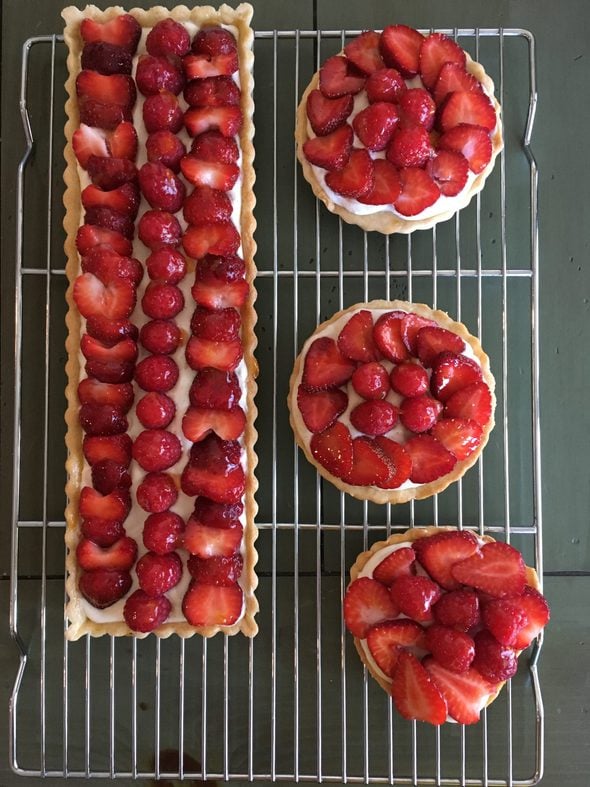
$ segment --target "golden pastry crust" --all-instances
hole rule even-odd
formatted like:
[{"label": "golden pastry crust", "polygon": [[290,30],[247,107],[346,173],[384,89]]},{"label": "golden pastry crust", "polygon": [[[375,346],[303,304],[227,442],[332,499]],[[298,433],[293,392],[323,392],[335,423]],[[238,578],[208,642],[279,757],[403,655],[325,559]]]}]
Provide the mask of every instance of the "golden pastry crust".
[{"label": "golden pastry crust", "polygon": [[82,10],[75,7],[65,8],[61,13],[65,21],[64,40],[68,47],[66,91],[68,95],[65,107],[67,120],[64,130],[67,142],[64,153],[66,164],[64,175],[65,189],[63,200],[66,211],[64,220],[66,269],[69,285],[66,296],[68,306],[66,350],[68,359],[66,365],[67,378],[66,443],[68,451],[66,492],[68,503],[65,511],[67,556],[66,563],[67,616],[69,623],[65,633],[66,639],[75,640],[85,635],[98,636],[106,635],[144,637],[148,635],[132,631],[125,622],[98,623],[88,619],[78,587],[79,572],[75,552],[80,537],[78,513],[84,463],[82,448],[83,433],[79,423],[77,389],[81,369],[80,358],[81,318],[73,299],[73,283],[80,272],[80,261],[74,240],[82,218],[81,187],[77,162],[72,145],[72,136],[79,124],[75,85],[83,44],[79,31],[80,23],[87,18],[105,23],[119,14],[131,13],[143,28],[151,28],[160,20],[170,18],[182,23],[190,22],[199,27],[206,25],[226,25],[235,27],[238,50],[243,123],[240,138],[242,157],[241,221],[239,229],[246,268],[246,278],[250,285],[248,300],[241,309],[243,357],[247,369],[246,400],[247,423],[244,435],[244,446],[248,468],[244,501],[245,518],[243,542],[244,566],[240,582],[244,593],[244,614],[233,626],[194,627],[185,621],[165,623],[152,632],[163,639],[173,634],[186,638],[198,634],[208,637],[220,632],[231,636],[240,632],[249,637],[255,636],[258,630],[255,616],[259,608],[255,593],[258,582],[255,567],[258,557],[254,544],[257,536],[255,521],[257,506],[255,499],[258,483],[254,474],[257,458],[254,448],[257,439],[255,398],[258,367],[254,355],[257,341],[254,331],[257,318],[254,306],[256,295],[254,286],[256,245],[253,237],[256,225],[253,213],[255,205],[254,187],[253,62],[253,31],[250,24],[254,9],[247,2],[234,9],[224,4],[218,10],[210,6],[193,7],[180,6],[170,9],[160,6],[147,10],[135,8],[128,11],[119,5],[102,10],[91,5]]},{"label": "golden pastry crust", "polygon": [[[416,304],[398,300],[393,301],[375,300],[370,302],[357,304],[336,313],[331,318],[319,325],[315,332],[307,339],[295,362],[289,385],[288,403],[290,414],[290,421],[297,442],[304,452],[306,457],[316,468],[320,474],[341,490],[356,498],[370,500],[377,503],[404,503],[414,499],[422,499],[441,492],[464,475],[467,470],[474,465],[487,442],[494,424],[495,394],[495,381],[490,369],[489,358],[484,352],[478,339],[471,335],[463,324],[452,320],[446,312],[433,309],[424,304]],[[419,485],[413,488],[387,490],[371,486],[358,486],[348,484],[327,471],[312,455],[309,447],[310,433],[305,426],[297,404],[297,391],[302,376],[305,356],[312,342],[327,328],[345,315],[351,314],[361,309],[394,311],[401,310],[414,313],[437,322],[439,326],[459,335],[474,353],[481,367],[484,381],[489,387],[492,398],[492,410],[490,420],[483,429],[480,446],[466,460],[458,461],[451,472],[432,482]]]},{"label": "golden pastry crust", "polygon": [[[371,557],[386,547],[408,541],[412,542],[422,538],[438,534],[444,531],[455,531],[457,527],[447,526],[426,526],[428,527],[412,528],[402,533],[392,535],[386,540],[377,542],[368,550],[359,554],[350,571],[351,583],[359,577],[364,567]],[[369,659],[360,639],[354,636],[354,644],[361,660],[371,675],[389,695],[392,682],[385,679],[383,675],[375,669],[373,664]],[[539,579],[535,568],[526,566],[526,584],[540,591]],[[505,681],[499,684],[496,691],[491,695],[486,704],[486,708],[496,699],[505,683]],[[475,534],[487,544],[495,541],[492,537],[475,532]]]},{"label": "golden pastry crust", "polygon": [[334,202],[324,189],[303,152],[303,145],[309,139],[306,106],[309,93],[319,86],[319,72],[315,73],[310,83],[304,92],[297,111],[295,133],[297,156],[301,164],[304,176],[309,183],[316,197],[324,203],[330,212],[337,214],[347,223],[357,225],[366,231],[376,231],[385,234],[401,233],[407,234],[419,229],[429,229],[439,222],[448,220],[458,211],[468,205],[474,195],[482,190],[486,180],[494,167],[495,159],[503,147],[503,141],[500,105],[494,96],[494,84],[481,65],[466,54],[466,68],[483,86],[486,92],[492,99],[497,115],[497,124],[491,138],[492,144],[492,155],[490,161],[483,171],[476,176],[467,190],[457,197],[452,210],[444,210],[427,218],[405,218],[397,215],[390,211],[382,211],[361,215],[353,213],[341,205]]}]

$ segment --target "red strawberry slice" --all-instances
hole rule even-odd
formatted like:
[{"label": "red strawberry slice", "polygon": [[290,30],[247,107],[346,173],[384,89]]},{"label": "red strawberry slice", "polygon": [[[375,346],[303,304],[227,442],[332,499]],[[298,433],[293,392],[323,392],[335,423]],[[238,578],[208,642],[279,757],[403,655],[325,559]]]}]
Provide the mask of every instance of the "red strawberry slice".
[{"label": "red strawberry slice", "polygon": [[489,387],[483,382],[478,382],[469,385],[455,392],[446,402],[443,417],[446,418],[459,418],[465,420],[472,420],[484,427],[489,423],[492,411],[492,397]]},{"label": "red strawberry slice", "polygon": [[391,430],[398,421],[398,408],[387,401],[381,400],[371,400],[362,402],[354,407],[350,413],[350,419],[352,426],[358,431],[369,436],[383,435]]},{"label": "red strawberry slice", "polygon": [[521,596],[512,598],[511,596],[504,601],[513,605],[525,613],[528,621],[524,627],[520,630],[516,636],[513,646],[516,650],[523,650],[535,639],[548,622],[550,618],[550,608],[544,596],[532,587],[527,586]]},{"label": "red strawberry slice", "polygon": [[358,201],[364,204],[375,205],[392,205],[397,199],[401,191],[401,187],[398,173],[396,168],[388,161],[384,159],[375,159],[373,162],[374,179],[373,186],[368,192],[358,197]]},{"label": "red strawberry slice", "polygon": [[431,381],[431,390],[440,401],[445,402],[458,390],[482,379],[481,367],[474,361],[468,357],[451,352],[442,352],[434,359]]},{"label": "red strawberry slice", "polygon": [[441,693],[420,661],[409,651],[401,650],[394,672],[391,692],[396,708],[402,717],[411,720],[425,721],[437,726],[442,724],[446,721],[447,713],[447,705]]},{"label": "red strawberry slice", "polygon": [[80,26],[80,34],[85,42],[104,42],[122,47],[131,54],[135,53],[141,34],[141,26],[134,17],[129,14],[120,14],[103,23],[90,19],[84,19]]},{"label": "red strawberry slice", "polygon": [[197,442],[203,439],[212,431],[225,440],[237,440],[244,431],[246,422],[245,415],[241,407],[237,405],[227,410],[220,410],[205,408],[189,407],[182,421],[182,429],[185,436],[192,442]]},{"label": "red strawberry slice", "polygon": [[108,145],[111,156],[118,158],[126,158],[134,162],[137,156],[138,142],[137,132],[132,122],[126,121],[117,126],[108,137]]},{"label": "red strawberry slice", "polygon": [[119,279],[126,279],[135,286],[139,284],[143,276],[143,266],[137,259],[120,255],[113,251],[110,246],[100,245],[95,247],[82,257],[82,272],[91,273],[101,280],[105,286]]},{"label": "red strawberry slice", "polygon": [[199,370],[210,367],[227,372],[235,371],[243,355],[243,347],[240,339],[228,342],[221,342],[193,336],[188,341],[186,348],[186,356],[187,362],[192,369]]},{"label": "red strawberry slice", "polygon": [[139,191],[136,185],[132,183],[126,183],[115,189],[111,190],[104,190],[92,183],[82,191],[81,197],[83,206],[86,210],[97,207],[107,207],[114,211],[127,216],[134,220],[136,218],[140,201]]},{"label": "red strawberry slice", "polygon": [[452,672],[463,673],[467,671],[472,664],[475,654],[475,645],[473,639],[464,632],[435,623],[426,630],[426,645],[436,662]]},{"label": "red strawberry slice", "polygon": [[456,196],[464,187],[467,181],[469,166],[467,159],[460,153],[453,151],[439,150],[436,156],[428,162],[426,170],[431,177],[445,196]]},{"label": "red strawberry slice", "polygon": [[81,167],[86,169],[89,157],[93,155],[95,156],[104,157],[109,155],[105,138],[104,133],[97,129],[82,123],[81,123],[72,136],[72,145],[75,154]]},{"label": "red strawberry slice", "polygon": [[192,515],[188,521],[183,536],[183,545],[191,554],[203,559],[214,557],[231,557],[239,551],[243,530],[242,526],[239,522],[231,527],[211,527],[203,524]]},{"label": "red strawberry slice", "polygon": [[373,103],[379,101],[398,102],[401,96],[407,89],[406,84],[402,76],[396,69],[388,68],[382,68],[370,75],[366,82],[365,87],[369,103]]},{"label": "red strawberry slice", "polygon": [[235,503],[240,501],[244,493],[245,485],[245,476],[242,467],[240,466],[223,475],[206,468],[189,463],[182,472],[181,479],[181,488],[188,496],[203,495],[218,503]]},{"label": "red strawberry slice", "polygon": [[435,621],[445,626],[452,627],[465,632],[479,624],[480,620],[479,600],[477,595],[473,590],[465,589],[460,589],[445,593],[433,607],[433,613]]},{"label": "red strawberry slice", "polygon": [[102,609],[108,607],[125,596],[131,587],[132,583],[131,575],[127,571],[96,570],[82,574],[79,580],[79,589],[82,594],[95,608]]},{"label": "red strawberry slice", "polygon": [[84,356],[88,360],[95,360],[103,363],[135,361],[138,353],[136,342],[129,338],[124,339],[114,345],[110,346],[104,345],[98,340],[84,333],[81,340],[80,348]]},{"label": "red strawberry slice", "polygon": [[368,75],[384,67],[384,63],[379,50],[381,35],[374,31],[368,31],[359,35],[344,47],[344,54],[355,67],[364,74]]},{"label": "red strawberry slice", "polygon": [[352,112],[354,104],[352,96],[347,95],[334,99],[326,98],[319,89],[311,91],[308,97],[306,107],[307,116],[315,134],[319,136],[324,136],[330,133],[340,126]]},{"label": "red strawberry slice", "polygon": [[120,385],[104,383],[90,378],[86,378],[80,381],[77,391],[80,404],[84,404],[88,403],[101,405],[106,404],[118,408],[121,412],[127,413],[133,403],[134,397],[133,387],[129,383],[119,384]]},{"label": "red strawberry slice", "polygon": [[[225,441],[214,435],[209,435],[205,440],[192,446],[190,450],[190,463],[197,467],[202,467],[218,474],[227,475],[235,469],[241,467],[242,449],[238,441]],[[196,509],[199,501],[196,501],[195,508]]]},{"label": "red strawberry slice", "polygon": [[432,91],[436,83],[443,65],[447,63],[454,63],[463,68],[465,66],[466,58],[464,51],[453,41],[445,35],[440,33],[433,33],[425,38],[422,44],[420,52],[420,74],[425,87]]},{"label": "red strawberry slice", "polygon": [[470,456],[479,446],[481,442],[482,429],[480,425],[472,420],[465,420],[457,418],[444,418],[436,423],[432,429],[432,435],[442,443],[446,449],[450,451],[459,461],[463,460]]},{"label": "red strawberry slice", "polygon": [[79,229],[76,236],[76,246],[81,256],[87,255],[90,250],[96,246],[101,245],[110,246],[117,253],[123,256],[128,256],[132,254],[133,248],[131,241],[119,233],[94,225],[82,225]]},{"label": "red strawberry slice", "polygon": [[303,385],[310,391],[317,391],[340,386],[348,381],[356,367],[355,363],[343,355],[335,341],[328,337],[321,337],[314,340],[306,353],[302,378]]},{"label": "red strawberry slice", "polygon": [[213,56],[209,56],[204,54],[188,54],[182,58],[183,67],[187,80],[200,79],[224,76],[229,76],[237,71],[239,66],[238,57],[236,52],[224,54],[218,54]]},{"label": "red strawberry slice", "polygon": [[379,351],[389,360],[396,362],[407,360],[410,356],[402,338],[402,322],[406,313],[399,311],[393,311],[381,315],[376,322],[374,328],[374,337],[375,343]]},{"label": "red strawberry slice", "polygon": [[226,192],[231,190],[237,181],[240,173],[239,167],[236,164],[201,160],[193,155],[187,155],[182,158],[180,162],[180,167],[183,174],[189,182],[196,186],[208,187]]},{"label": "red strawberry slice", "polygon": [[403,93],[399,100],[399,106],[401,118],[401,122],[403,126],[420,126],[429,131],[433,128],[435,118],[436,106],[428,91],[423,88],[411,88]]},{"label": "red strawberry slice", "polygon": [[207,368],[197,372],[189,392],[189,398],[192,405],[196,407],[209,407],[215,409],[229,409],[239,402],[241,392],[237,376],[232,372],[224,372],[211,368]]},{"label": "red strawberry slice", "polygon": [[518,635],[528,622],[528,617],[525,609],[520,607],[518,602],[521,597],[517,596],[512,599],[494,599],[486,603],[483,608],[482,615],[483,624],[501,645],[514,646]]},{"label": "red strawberry slice", "polygon": [[402,445],[390,439],[383,436],[376,436],[375,442],[379,449],[387,458],[392,468],[392,472],[386,483],[382,484],[382,488],[393,489],[400,486],[409,479],[412,466],[411,458]]},{"label": "red strawberry slice", "polygon": [[313,433],[318,433],[332,425],[345,410],[348,404],[348,395],[340,389],[315,392],[308,392],[304,386],[300,384],[297,395],[297,405],[307,429]]},{"label": "red strawberry slice", "polygon": [[392,678],[400,654],[403,648],[424,648],[425,642],[425,633],[420,625],[408,619],[388,621],[373,626],[368,632],[366,638],[370,652],[378,666],[387,677]]},{"label": "red strawberry slice", "polygon": [[79,509],[80,516],[84,519],[99,519],[123,522],[129,512],[131,505],[130,497],[128,491],[116,490],[107,495],[102,495],[97,491],[90,487],[84,487],[81,492],[80,496]]},{"label": "red strawberry slice", "polygon": [[103,157],[92,155],[87,158],[86,168],[91,179],[94,184],[105,190],[109,190],[117,188],[125,183],[137,181],[137,168],[133,162],[125,158]]},{"label": "red strawberry slice", "polygon": [[230,282],[225,282],[216,277],[209,269],[205,269],[204,261],[202,260],[198,267],[195,282],[191,289],[192,296],[197,304],[212,309],[221,309],[229,307],[238,308],[245,303],[249,292],[249,285],[243,278]]},{"label": "red strawberry slice", "polygon": [[137,551],[137,543],[131,538],[124,536],[109,547],[101,547],[85,537],[80,541],[76,550],[76,556],[79,566],[86,571],[101,569],[120,571],[129,571],[135,562]]},{"label": "red strawberry slice", "polygon": [[353,136],[352,126],[344,124],[328,134],[309,139],[303,144],[303,153],[310,163],[331,171],[341,169],[348,162],[352,148]]},{"label": "red strawberry slice", "polygon": [[346,478],[352,469],[353,459],[353,447],[351,435],[346,426],[337,420],[333,425],[318,434],[313,434],[310,443],[310,450],[315,460],[320,464],[330,473],[339,478]]},{"label": "red strawberry slice", "polygon": [[454,62],[449,62],[444,64],[440,70],[438,78],[434,87],[433,95],[437,106],[441,105],[448,94],[452,92],[482,92],[481,84],[473,75],[466,71],[464,66]]},{"label": "red strawberry slice", "polygon": [[445,132],[461,124],[467,124],[480,126],[491,132],[495,128],[497,121],[495,108],[486,94],[482,92],[459,91],[448,94],[442,106],[439,116],[439,125],[441,130]]},{"label": "red strawberry slice", "polygon": [[430,380],[426,371],[421,365],[412,361],[405,361],[393,367],[390,376],[390,382],[393,390],[405,397],[415,397],[420,396],[428,390]]},{"label": "red strawberry slice", "polygon": [[353,127],[356,134],[364,146],[370,151],[380,151],[385,149],[389,143],[400,119],[398,108],[393,104],[385,102],[375,102],[362,110],[353,118]]},{"label": "red strawberry slice", "polygon": [[386,155],[388,160],[398,168],[423,168],[434,154],[434,151],[429,133],[423,126],[407,126],[403,125],[394,130]]},{"label": "red strawberry slice", "polygon": [[207,558],[200,558],[195,555],[191,555],[187,562],[187,568],[194,579],[204,584],[223,586],[228,586],[233,584],[238,581],[243,569],[243,558],[239,553],[228,557],[219,556]]},{"label": "red strawberry slice", "polygon": [[222,256],[234,254],[239,248],[241,241],[239,233],[231,220],[214,224],[190,225],[182,237],[182,245],[187,255],[199,260],[209,254]]},{"label": "red strawberry slice", "polygon": [[213,107],[193,107],[186,111],[184,118],[184,122],[187,130],[190,136],[194,137],[210,130],[217,130],[227,137],[232,137],[239,133],[242,125],[242,116],[240,106],[229,106],[217,107]]},{"label": "red strawberry slice", "polygon": [[456,590],[461,586],[452,576],[451,569],[453,565],[475,554],[478,550],[478,543],[475,537],[468,531],[442,532],[428,537],[419,539],[414,542],[414,549],[422,566],[437,583],[447,590]]},{"label": "red strawberry slice", "polygon": [[219,131],[213,130],[209,130],[199,135],[192,141],[191,152],[198,158],[209,161],[218,161],[224,163],[237,163],[239,156],[239,150],[236,142],[233,138],[223,136]]},{"label": "red strawberry slice", "polygon": [[371,312],[367,310],[361,310],[352,315],[340,332],[337,339],[338,348],[344,356],[354,361],[369,362],[377,359],[378,355],[373,338],[373,321]]},{"label": "red strawberry slice", "polygon": [[393,25],[385,28],[381,37],[380,50],[386,65],[398,69],[403,77],[410,78],[416,76],[419,71],[419,57],[424,38],[417,30],[404,25]]},{"label": "red strawberry slice", "polygon": [[447,352],[458,354],[462,353],[465,349],[465,343],[458,335],[448,330],[434,326],[427,326],[419,330],[415,343],[418,357],[424,366],[428,367],[432,367],[440,353]]},{"label": "red strawberry slice", "polygon": [[451,569],[451,574],[456,581],[482,591],[494,597],[500,598],[523,593],[525,586],[525,566],[522,556],[518,550],[503,542],[486,543],[480,550],[466,559],[456,563]]},{"label": "red strawberry slice", "polygon": [[421,434],[413,437],[405,443],[404,448],[409,454],[412,461],[412,470],[409,479],[415,483],[429,483],[449,473],[453,468],[457,461],[453,454],[449,451],[433,436],[426,434]]},{"label": "red strawberry slice", "polygon": [[83,450],[84,456],[89,465],[93,465],[107,459],[110,459],[127,467],[131,460],[132,441],[128,434],[123,433],[118,435],[108,436],[85,436],[83,442]]},{"label": "red strawberry slice", "polygon": [[191,330],[193,335],[212,340],[226,342],[233,341],[239,338],[241,321],[240,316],[236,309],[231,308],[223,309],[211,310],[198,305],[191,319]]},{"label": "red strawberry slice", "polygon": [[402,613],[417,622],[431,621],[433,618],[432,607],[441,596],[442,592],[440,587],[426,576],[407,574],[398,577],[393,583],[390,589],[391,597]]},{"label": "red strawberry slice", "polygon": [[417,335],[421,328],[429,326],[437,326],[434,321],[423,317],[414,313],[408,313],[403,319],[401,330],[401,335],[405,345],[412,355],[417,356],[416,340]]},{"label": "red strawberry slice", "polygon": [[365,81],[365,76],[361,73],[350,63],[346,57],[340,56],[334,56],[327,59],[320,68],[319,79],[319,88],[322,94],[327,98],[337,98],[346,95],[354,95],[359,92],[364,87]]},{"label": "red strawberry slice", "polygon": [[87,403],[82,405],[79,411],[79,421],[82,428],[88,435],[110,435],[119,434],[125,432],[128,427],[128,423],[122,411],[115,406],[104,404]]},{"label": "red strawberry slice", "polygon": [[85,317],[104,315],[108,318],[114,320],[124,319],[130,316],[135,305],[136,297],[134,285],[128,279],[117,279],[105,285],[95,276],[89,273],[85,273],[77,277],[74,283],[73,296],[79,311]]},{"label": "red strawberry slice", "polygon": [[498,687],[484,679],[473,667],[461,674],[453,672],[438,664],[434,659],[427,657],[424,661],[424,666],[442,695],[447,706],[449,715],[458,722],[462,724],[473,724],[479,721],[481,709],[485,706],[491,695]]},{"label": "red strawberry slice", "polygon": [[491,160],[492,152],[492,145],[489,132],[484,128],[477,125],[462,124],[445,132],[439,139],[438,145],[440,150],[448,150],[460,153],[467,159],[470,168],[473,173],[478,174],[482,172]]},{"label": "red strawberry slice", "polygon": [[401,576],[412,574],[416,557],[415,551],[410,547],[401,547],[393,551],[376,566],[373,572],[373,578],[390,588],[394,580]]},{"label": "red strawberry slice", "polygon": [[347,588],[343,603],[343,611],[345,624],[352,635],[362,639],[366,637],[372,626],[394,618],[398,615],[398,610],[387,589],[380,583],[368,577],[361,577],[352,582]]},{"label": "red strawberry slice", "polygon": [[243,600],[243,592],[240,586],[236,583],[229,586],[217,586],[198,582],[193,580],[190,585],[183,599],[182,606],[183,613],[189,623],[194,626],[229,626],[237,622],[242,612]]},{"label": "red strawberry slice", "polygon": [[184,94],[185,99],[190,106],[225,106],[234,105],[236,106],[240,104],[241,92],[231,76],[219,76],[196,80],[189,82],[185,89]]},{"label": "red strawberry slice", "polygon": [[381,486],[387,484],[393,470],[392,466],[385,454],[381,451],[373,440],[363,436],[352,439],[353,459],[351,471],[345,479],[348,484],[360,486]]},{"label": "red strawberry slice", "polygon": [[130,76],[123,74],[104,75],[92,70],[81,70],[76,79],[76,91],[79,99],[93,101],[104,104],[114,104],[121,107],[128,108],[134,105],[136,98],[136,89],[134,80]]},{"label": "red strawberry slice", "polygon": [[436,202],[440,195],[440,191],[430,176],[422,169],[409,167],[400,169],[399,174],[400,178],[401,192],[394,204],[395,209],[403,216],[415,216]]}]

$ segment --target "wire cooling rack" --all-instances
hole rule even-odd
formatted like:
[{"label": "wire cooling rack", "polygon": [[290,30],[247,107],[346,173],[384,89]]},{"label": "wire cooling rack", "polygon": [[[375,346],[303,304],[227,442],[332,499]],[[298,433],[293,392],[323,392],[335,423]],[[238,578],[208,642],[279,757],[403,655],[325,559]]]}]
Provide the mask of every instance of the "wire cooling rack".
[{"label": "wire cooling rack", "polygon": [[[541,642],[477,726],[449,725],[436,729],[402,720],[362,667],[342,623],[341,604],[349,568],[360,549],[410,525],[454,523],[513,542],[542,573],[539,404],[537,169],[530,146],[536,103],[534,38],[521,29],[458,29],[445,31],[487,67],[503,109],[506,147],[484,189],[461,214],[429,231],[388,238],[347,226],[317,203],[301,176],[294,154],[294,116],[299,97],[317,65],[358,31],[258,31],[255,40],[259,325],[259,518],[260,634],[252,641],[241,638],[142,640],[103,638],[69,643],[64,640],[63,525],[64,291],[61,193],[65,48],[59,36],[39,36],[24,43],[20,102],[27,149],[19,166],[15,330],[16,365],[11,630],[21,656],[10,705],[10,761],[21,775],[355,782],[427,785],[533,785],[541,779],[543,759],[543,709],[536,664]],[[295,448],[284,402],[294,356],[315,325],[339,308],[377,297],[422,301],[446,310],[480,336],[497,379],[497,424],[481,461],[461,481],[433,499],[392,507],[356,502],[321,480]]]}]

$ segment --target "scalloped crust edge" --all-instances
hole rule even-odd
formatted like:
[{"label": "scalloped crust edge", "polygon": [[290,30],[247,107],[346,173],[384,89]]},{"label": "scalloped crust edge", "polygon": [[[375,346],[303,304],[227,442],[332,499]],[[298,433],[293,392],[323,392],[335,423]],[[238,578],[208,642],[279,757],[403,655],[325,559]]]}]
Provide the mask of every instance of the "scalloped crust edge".
[{"label": "scalloped crust edge", "polygon": [[79,540],[78,513],[83,464],[82,444],[83,434],[78,421],[77,389],[80,367],[78,359],[81,329],[80,315],[73,300],[73,283],[79,272],[79,259],[75,239],[81,216],[80,184],[77,172],[77,162],[72,146],[72,136],[79,123],[75,86],[82,48],[79,26],[85,17],[104,23],[119,14],[131,13],[143,27],[151,27],[162,19],[171,18],[180,22],[192,22],[198,26],[213,24],[233,25],[237,30],[243,121],[240,142],[242,150],[242,189],[241,232],[247,279],[250,285],[248,301],[242,308],[244,359],[248,370],[246,398],[248,417],[244,439],[249,470],[244,500],[246,519],[244,530],[244,614],[233,626],[194,627],[187,622],[166,623],[151,632],[161,639],[175,634],[185,639],[198,634],[207,638],[219,632],[229,635],[240,633],[252,638],[259,631],[255,618],[259,606],[255,593],[258,582],[255,568],[258,558],[255,543],[258,533],[255,522],[258,507],[255,499],[258,483],[254,473],[258,461],[254,448],[257,438],[255,423],[257,412],[254,399],[257,389],[258,366],[254,356],[257,340],[254,330],[257,319],[255,308],[256,292],[254,285],[256,244],[253,237],[256,227],[255,217],[254,172],[253,31],[250,25],[254,8],[246,2],[233,9],[225,4],[216,9],[210,6],[195,7],[179,6],[169,9],[159,6],[147,10],[136,8],[128,10],[118,5],[102,10],[90,4],[83,10],[73,7],[63,8],[62,15],[65,22],[64,39],[68,47],[66,92],[68,96],[65,106],[67,119],[64,129],[66,140],[63,203],[66,211],[63,224],[66,235],[64,246],[68,282],[66,325],[68,333],[66,341],[68,383],[65,390],[67,405],[65,420],[67,426],[66,445],[68,450],[65,518],[67,617],[66,640],[76,640],[85,635],[96,637],[105,635],[144,638],[147,634],[132,631],[125,622],[97,623],[87,618],[78,589],[79,568],[74,554]]},{"label": "scalloped crust edge", "polygon": [[[464,324],[451,319],[446,312],[434,309],[424,304],[415,304],[398,300],[391,301],[374,300],[369,302],[356,304],[334,314],[331,318],[320,324],[314,332],[306,341],[296,359],[289,384],[288,404],[290,413],[290,422],[297,442],[305,454],[306,458],[313,464],[321,475],[341,490],[356,498],[374,502],[398,504],[429,497],[441,492],[464,475],[467,470],[474,465],[488,441],[490,433],[494,426],[495,396],[495,380],[491,372],[489,360],[477,338],[471,335]],[[492,410],[490,420],[483,429],[481,443],[477,450],[466,459],[458,462],[451,472],[432,482],[408,489],[386,490],[371,486],[358,486],[348,484],[327,471],[312,455],[306,437],[309,433],[304,423],[297,405],[297,389],[302,375],[304,359],[309,347],[318,334],[343,316],[362,309],[375,310],[375,309],[402,310],[436,321],[438,325],[457,334],[471,347],[481,366],[484,380],[489,387],[492,397]]]}]

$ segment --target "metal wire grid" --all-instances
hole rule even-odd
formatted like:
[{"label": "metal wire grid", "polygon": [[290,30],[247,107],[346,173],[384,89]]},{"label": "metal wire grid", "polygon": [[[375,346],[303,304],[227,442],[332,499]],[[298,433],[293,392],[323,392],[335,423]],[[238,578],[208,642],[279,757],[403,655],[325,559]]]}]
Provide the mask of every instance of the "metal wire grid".
[{"label": "metal wire grid", "polygon": [[[518,77],[529,77],[524,132],[517,152],[526,159],[527,266],[510,266],[506,203],[506,156],[516,144],[509,141],[499,160],[499,266],[486,265],[482,239],[485,232],[481,194],[474,206],[475,265],[464,267],[461,253],[467,210],[448,223],[454,242],[454,266],[439,265],[441,228],[420,235],[431,238],[431,257],[425,264],[420,238],[382,239],[378,268],[373,268],[373,239],[330,218],[302,184],[292,149],[282,153],[284,72],[286,68],[292,114],[309,76],[331,46],[336,51],[347,37],[361,31],[265,31],[256,33],[257,78],[267,102],[272,101],[272,127],[265,136],[258,131],[258,166],[271,145],[272,188],[259,202],[268,220],[259,222],[259,312],[266,345],[261,341],[261,388],[270,427],[260,436],[260,480],[267,483],[260,521],[261,632],[256,639],[121,641],[111,637],[70,644],[63,639],[63,580],[54,580],[47,564],[51,543],[63,538],[64,522],[52,517],[48,507],[50,360],[55,354],[52,291],[56,283],[65,290],[64,271],[55,265],[52,253],[54,151],[52,135],[56,65],[65,55],[59,35],[29,38],[22,50],[21,112],[27,147],[18,171],[18,203],[15,344],[15,409],[11,631],[21,654],[11,702],[10,761],[19,775],[59,776],[373,782],[430,785],[531,785],[541,780],[543,764],[543,707],[536,666],[541,644],[535,645],[527,676],[515,678],[475,729],[452,724],[436,731],[398,720],[385,696],[361,670],[341,621],[340,606],[354,554],[375,540],[410,525],[446,521],[451,509],[458,525],[514,540],[542,572],[539,403],[537,168],[530,146],[536,103],[534,38],[527,31],[516,29],[444,30],[471,47],[477,60],[482,40],[496,43],[501,104]],[[492,517],[482,461],[474,471],[472,488],[459,481],[450,510],[447,495],[433,498],[430,509],[414,503],[395,509],[355,503],[321,481],[286,440],[283,373],[313,325],[331,311],[370,297],[377,286],[382,297],[421,298],[427,284],[435,307],[452,297],[457,318],[469,311],[478,335],[487,332],[486,311],[492,298],[500,299],[499,351],[492,359],[503,372],[499,381],[498,453],[503,499]],[[21,433],[28,394],[22,376],[30,361],[22,331],[28,281],[44,282],[43,504],[40,518],[22,518]],[[28,79],[32,47],[49,48],[51,67],[46,73],[49,102],[47,252],[44,267],[23,266],[25,174],[34,145],[28,101]],[[510,488],[511,454],[509,424],[509,320],[513,293],[528,316],[528,438],[524,462],[530,474],[531,514],[514,521]],[[19,614],[21,541],[32,533],[40,550],[39,606]],[[504,51],[517,39],[527,45],[527,75],[507,73]],[[281,252],[287,237],[292,265],[284,263]],[[527,738],[534,741],[532,756],[523,764]],[[290,228],[281,218],[286,205],[292,216]],[[356,252],[353,265],[345,258],[348,247]],[[292,191],[283,187],[291,168]]]}]

